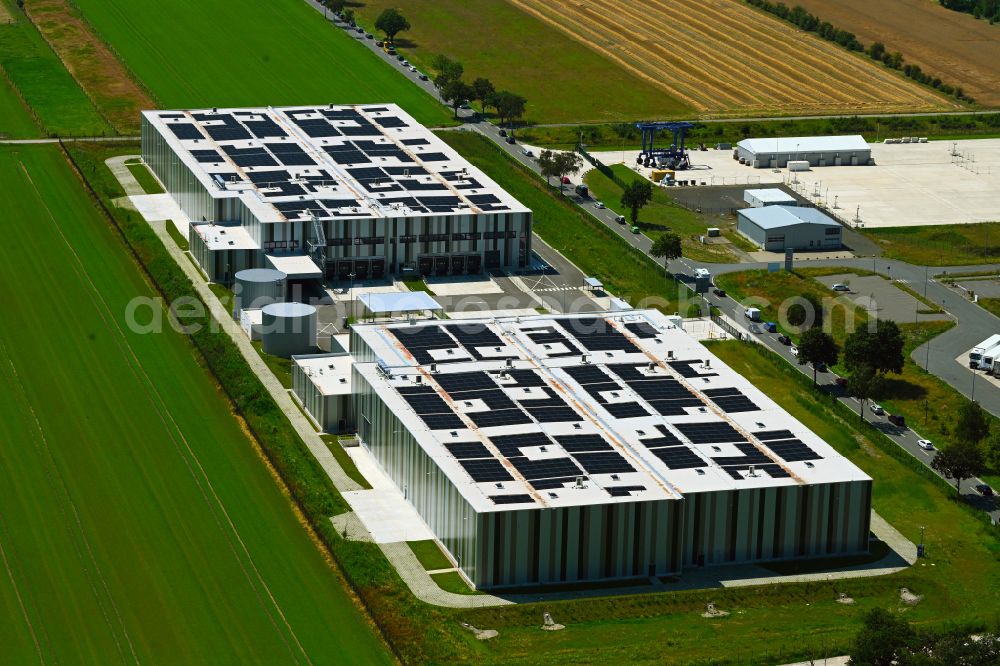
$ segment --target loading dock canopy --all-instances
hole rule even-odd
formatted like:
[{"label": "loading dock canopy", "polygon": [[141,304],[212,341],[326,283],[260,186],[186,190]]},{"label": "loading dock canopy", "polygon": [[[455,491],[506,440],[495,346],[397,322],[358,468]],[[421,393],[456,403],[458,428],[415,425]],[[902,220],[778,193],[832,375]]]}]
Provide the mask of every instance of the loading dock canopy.
[{"label": "loading dock canopy", "polygon": [[407,313],[421,311],[439,311],[443,309],[441,305],[427,293],[422,291],[413,292],[377,293],[367,293],[359,295],[359,300],[368,312],[374,315],[390,315],[394,313]]},{"label": "loading dock canopy", "polygon": [[266,260],[273,268],[283,272],[291,279],[303,279],[318,278],[322,277],[323,272],[309,256],[305,255],[266,255]]},{"label": "loading dock canopy", "polygon": [[603,290],[603,284],[600,280],[595,277],[585,277],[584,282],[586,286],[593,290]]}]

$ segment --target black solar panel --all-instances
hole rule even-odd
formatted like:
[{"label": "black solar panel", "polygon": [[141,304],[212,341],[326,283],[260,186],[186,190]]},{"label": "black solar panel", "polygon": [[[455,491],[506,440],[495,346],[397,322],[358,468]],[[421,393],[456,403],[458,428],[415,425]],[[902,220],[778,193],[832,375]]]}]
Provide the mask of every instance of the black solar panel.
[{"label": "black solar panel", "polygon": [[598,434],[581,434],[579,435],[568,435],[554,436],[554,439],[567,451],[571,453],[603,451],[609,451],[613,450],[611,444]]},{"label": "black solar panel", "polygon": [[573,456],[588,474],[604,474],[634,472],[634,467],[622,456],[618,452],[612,451],[607,452],[587,453],[580,453]]},{"label": "black solar panel", "polygon": [[[497,383],[485,372],[476,371],[472,372],[454,373],[440,374],[435,376],[435,381],[446,391],[450,394],[476,390],[491,389],[497,389]],[[456,400],[464,398],[456,397]]]},{"label": "black solar panel", "polygon": [[421,414],[448,413],[452,411],[448,404],[436,393],[419,393],[417,394],[403,394],[403,397],[417,414]]},{"label": "black solar panel", "polygon": [[421,138],[414,138],[410,139],[403,139],[401,142],[402,144],[411,146],[424,145],[429,145],[429,141],[425,139]]},{"label": "black solar panel", "polygon": [[580,317],[572,319],[561,319],[556,322],[589,351],[606,351],[619,350],[627,352],[638,352],[639,350],[623,335],[602,318],[596,317]]},{"label": "black solar panel", "polygon": [[611,377],[606,374],[600,367],[592,365],[582,365],[580,366],[569,366],[562,369],[568,374],[578,383],[582,385],[612,382]]},{"label": "black solar panel", "polygon": [[705,377],[716,376],[716,373],[710,372],[701,372],[691,366],[700,365],[704,362],[700,360],[684,360],[682,361],[668,361],[668,364],[684,378]]},{"label": "black solar panel", "polygon": [[539,432],[530,432],[511,435],[494,436],[490,438],[491,442],[496,446],[503,456],[508,458],[521,455],[520,448],[526,447],[547,446],[551,444],[551,440],[543,433]]},{"label": "black solar panel", "polygon": [[640,339],[647,339],[655,337],[658,333],[656,329],[646,322],[634,322],[625,324],[626,329]]},{"label": "black solar panel", "polygon": [[604,409],[610,413],[614,417],[620,419],[648,416],[649,412],[640,404],[636,402],[628,402],[626,403],[607,403],[603,405]]},{"label": "black solar panel", "polygon": [[688,469],[706,467],[706,463],[692,451],[686,447],[681,446],[679,447],[672,447],[652,449],[651,452],[665,464],[670,469]]},{"label": "black solar panel", "polygon": [[604,488],[612,497],[617,497],[630,496],[632,492],[639,492],[647,489],[643,486],[633,485],[635,486],[617,486]]},{"label": "black solar panel", "polygon": [[765,443],[776,455],[788,462],[821,459],[822,457],[817,454],[807,445],[795,438],[792,439],[772,440]]},{"label": "black solar panel", "polygon": [[385,128],[408,127],[407,123],[398,117],[390,116],[385,116],[381,117],[375,118],[375,122]]},{"label": "black solar panel", "polygon": [[430,355],[429,350],[434,349],[453,349],[458,346],[456,342],[442,330],[442,327],[435,325],[428,325],[424,326],[408,327],[391,329],[393,334],[413,356],[416,362],[422,365],[434,363],[435,359]]},{"label": "black solar panel", "polygon": [[516,409],[517,405],[499,388],[491,390],[468,391],[457,393],[453,396],[454,400],[464,403],[469,401],[478,400],[483,401],[488,408],[496,410],[505,409]]},{"label": "black solar panel", "polygon": [[545,479],[533,480],[529,483],[537,490],[544,490],[559,489],[568,483],[574,483],[578,477],[574,476],[572,477],[565,477],[550,479]]},{"label": "black solar panel", "polygon": [[166,125],[170,130],[178,139],[187,140],[204,138],[204,136],[199,130],[197,126],[191,123],[171,123]]},{"label": "black solar panel", "polygon": [[430,152],[426,153],[420,154],[418,156],[422,161],[428,162],[445,161],[449,159],[448,156],[443,153],[437,152]]},{"label": "black solar panel", "polygon": [[493,454],[480,442],[451,442],[444,445],[455,458],[462,459],[492,458]]},{"label": "black solar panel", "polygon": [[572,478],[584,474],[571,458],[557,458],[538,460],[530,460],[525,457],[512,457],[508,459],[523,477],[529,480],[561,478],[566,477]]},{"label": "black solar panel", "polygon": [[465,424],[455,414],[425,414],[420,417],[430,430],[456,430],[465,428]]},{"label": "black solar panel", "polygon": [[682,399],[672,400],[650,400],[648,404],[659,414],[665,416],[682,416],[688,414],[687,408],[700,406],[702,404],[694,397]]},{"label": "black solar panel", "polygon": [[700,422],[698,423],[678,423],[673,425],[695,444],[738,442],[744,441],[744,437],[729,424],[724,422]]},{"label": "black solar panel", "polygon": [[532,422],[526,413],[519,409],[508,409],[504,410],[495,410],[480,412],[471,412],[466,415],[474,422],[476,426],[481,428],[499,426],[503,426],[527,424]]},{"label": "black solar panel", "polygon": [[533,408],[528,404],[524,406],[528,413],[538,421],[544,423],[573,422],[583,421],[582,417],[574,410],[568,406],[552,407],[541,407]]},{"label": "black solar panel", "polygon": [[514,479],[498,460],[494,459],[478,459],[476,460],[460,460],[458,461],[469,474],[475,482],[497,482],[513,480]]},{"label": "black solar panel", "polygon": [[525,494],[515,494],[511,495],[494,495],[489,497],[495,504],[502,505],[526,503],[534,503],[534,500],[531,495]]},{"label": "black solar panel", "polygon": [[768,431],[761,431],[753,433],[756,438],[763,441],[778,439],[786,439],[795,438],[792,432],[788,430],[770,430]]},{"label": "black solar panel", "polygon": [[288,135],[270,118],[265,119],[253,121],[244,121],[244,125],[256,138],[283,137]]},{"label": "black solar panel", "polygon": [[514,381],[516,386],[521,387],[527,387],[544,386],[545,383],[541,376],[535,371],[530,369],[512,369],[505,372]]},{"label": "black solar panel", "polygon": [[245,129],[238,125],[232,124],[230,125],[217,125],[203,126],[206,132],[216,141],[232,141],[248,139],[252,138],[251,134]]},{"label": "black solar panel", "polygon": [[205,150],[191,150],[191,155],[200,163],[214,163],[223,162],[223,158],[219,152],[213,149],[207,149]]},{"label": "black solar panel", "polygon": [[[242,149],[238,149],[231,146],[224,146],[223,148],[228,155],[238,166],[247,167],[277,166],[278,164],[273,157],[262,148],[258,147]],[[282,180],[288,180],[288,175],[284,174]]]},{"label": "black solar panel", "polygon": [[543,407],[565,407],[567,403],[549,387],[544,386],[542,387],[525,387],[525,393],[529,394],[518,400],[522,407],[531,409]]},{"label": "black solar panel", "polygon": [[709,397],[724,411],[728,413],[755,411],[759,409],[754,403],[744,396],[740,390],[734,387],[727,388],[705,389],[704,394]]}]

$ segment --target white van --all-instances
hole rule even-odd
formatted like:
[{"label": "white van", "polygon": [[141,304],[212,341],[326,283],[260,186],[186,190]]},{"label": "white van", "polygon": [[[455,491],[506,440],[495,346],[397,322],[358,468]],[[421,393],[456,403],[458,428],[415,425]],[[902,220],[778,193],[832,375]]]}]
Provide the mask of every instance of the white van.
[{"label": "white van", "polygon": [[978,368],[984,352],[990,349],[1000,343],[1000,334],[994,334],[971,349],[969,360],[969,368]]},{"label": "white van", "polygon": [[754,307],[750,307],[745,310],[745,317],[751,321],[756,322],[760,322],[760,310]]}]

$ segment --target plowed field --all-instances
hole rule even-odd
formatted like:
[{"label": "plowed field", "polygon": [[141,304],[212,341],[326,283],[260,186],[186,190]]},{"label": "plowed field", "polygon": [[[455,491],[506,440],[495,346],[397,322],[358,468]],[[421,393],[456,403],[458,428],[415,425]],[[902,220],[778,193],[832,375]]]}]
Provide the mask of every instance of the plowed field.
[{"label": "plowed field", "polygon": [[952,85],[960,86],[979,103],[989,106],[1000,106],[1000,27],[966,14],[945,9],[936,2],[916,0],[795,0],[799,4],[837,27],[854,32],[864,44],[882,40],[889,50],[901,52],[908,62],[916,63],[925,71]]},{"label": "plowed field", "polygon": [[927,111],[953,109],[956,104],[878,65],[753,9],[737,0],[652,0],[642,3],[625,0],[510,0],[512,4],[561,29],[638,76],[652,82],[705,115],[735,115]]}]

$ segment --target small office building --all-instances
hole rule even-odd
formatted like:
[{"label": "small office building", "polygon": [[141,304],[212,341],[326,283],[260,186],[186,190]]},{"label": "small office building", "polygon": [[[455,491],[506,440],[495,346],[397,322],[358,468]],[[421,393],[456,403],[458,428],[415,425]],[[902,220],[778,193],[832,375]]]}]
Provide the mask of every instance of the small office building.
[{"label": "small office building", "polygon": [[842,233],[843,227],[835,220],[816,208],[775,205],[738,210],[737,230],[763,250],[774,252],[783,252],[788,249],[799,251],[811,251],[834,250],[843,248]]},{"label": "small office building", "polygon": [[797,206],[798,202],[792,195],[778,188],[764,188],[760,189],[748,189],[744,191],[744,200],[749,206],[758,208],[768,206],[776,205]]}]

